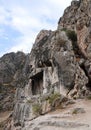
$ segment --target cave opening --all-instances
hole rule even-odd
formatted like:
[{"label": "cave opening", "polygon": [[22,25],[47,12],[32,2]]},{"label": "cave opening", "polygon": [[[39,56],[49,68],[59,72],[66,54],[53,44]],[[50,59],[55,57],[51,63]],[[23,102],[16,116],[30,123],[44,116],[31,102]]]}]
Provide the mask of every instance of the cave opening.
[{"label": "cave opening", "polygon": [[31,78],[32,80],[32,85],[31,92],[32,90],[32,95],[36,95],[40,94],[40,96],[43,92],[43,72],[44,71],[40,72],[35,75]]}]

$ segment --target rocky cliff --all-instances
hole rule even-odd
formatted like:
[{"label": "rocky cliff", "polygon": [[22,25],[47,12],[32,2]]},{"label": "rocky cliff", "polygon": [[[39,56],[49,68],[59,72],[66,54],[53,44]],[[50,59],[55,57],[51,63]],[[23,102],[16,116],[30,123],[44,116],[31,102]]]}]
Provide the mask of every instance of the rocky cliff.
[{"label": "rocky cliff", "polygon": [[[57,30],[53,31],[49,30],[41,30],[37,36],[34,44],[30,54],[26,55],[20,52],[16,53],[12,53],[4,55],[0,60],[0,85],[1,93],[0,97],[2,102],[4,101],[3,97],[6,98],[9,96],[14,96],[14,95],[16,89],[15,100],[12,97],[12,101],[14,105],[14,109],[12,114],[6,121],[4,125],[4,130],[35,130],[36,127],[34,128],[31,127],[31,121],[39,116],[47,113],[58,108],[60,109],[68,104],[73,102],[72,99],[76,100],[80,98],[84,98],[89,96],[91,87],[90,85],[91,81],[91,54],[90,50],[91,42],[90,36],[91,32],[90,22],[91,16],[91,2],[88,0],[80,0],[78,1],[74,0],[68,8],[64,11],[64,15],[59,19],[58,26]],[[9,91],[14,90],[14,92],[10,95],[7,92],[11,92]],[[4,97],[2,94],[4,93],[7,93]],[[1,104],[3,108],[6,104]],[[10,89],[10,87],[13,88],[14,89]]]},{"label": "rocky cliff", "polygon": [[14,97],[16,89],[19,88],[24,87],[27,81],[27,77],[25,76],[29,73],[27,71],[28,67],[27,62],[28,58],[29,57],[25,55],[25,54],[21,52],[16,52],[18,53],[12,53],[6,54],[2,57],[0,59],[0,111],[13,110],[14,101]]}]

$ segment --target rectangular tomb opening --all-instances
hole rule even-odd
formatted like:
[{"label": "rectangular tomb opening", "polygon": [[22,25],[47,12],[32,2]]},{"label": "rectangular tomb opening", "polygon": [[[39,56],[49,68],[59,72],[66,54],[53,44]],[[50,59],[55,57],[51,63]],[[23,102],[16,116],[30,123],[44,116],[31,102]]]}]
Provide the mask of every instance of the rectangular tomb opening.
[{"label": "rectangular tomb opening", "polygon": [[43,92],[43,71],[38,73],[37,74],[31,77],[32,81],[32,86],[31,91],[32,89],[32,95],[36,95],[44,93]]}]

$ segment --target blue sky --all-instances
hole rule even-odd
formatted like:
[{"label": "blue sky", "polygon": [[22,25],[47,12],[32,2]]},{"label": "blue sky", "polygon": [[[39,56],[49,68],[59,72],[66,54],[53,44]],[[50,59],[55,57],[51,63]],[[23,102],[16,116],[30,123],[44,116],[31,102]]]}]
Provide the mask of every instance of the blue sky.
[{"label": "blue sky", "polygon": [[18,51],[22,51],[26,53],[30,52],[36,36],[41,29],[54,30],[57,28],[57,23],[60,17],[61,16],[62,16],[64,10],[71,2],[71,0],[0,0],[0,56],[8,52],[12,52],[12,51],[16,52]]}]

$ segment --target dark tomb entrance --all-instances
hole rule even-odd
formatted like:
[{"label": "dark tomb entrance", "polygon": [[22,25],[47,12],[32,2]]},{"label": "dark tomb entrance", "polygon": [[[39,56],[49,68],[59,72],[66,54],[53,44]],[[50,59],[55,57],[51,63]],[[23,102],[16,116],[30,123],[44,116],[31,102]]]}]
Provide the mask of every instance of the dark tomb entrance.
[{"label": "dark tomb entrance", "polygon": [[35,95],[42,94],[43,92],[43,72],[44,71],[40,72],[35,75],[31,78],[32,80],[32,88],[31,91],[32,89],[32,94]]}]

